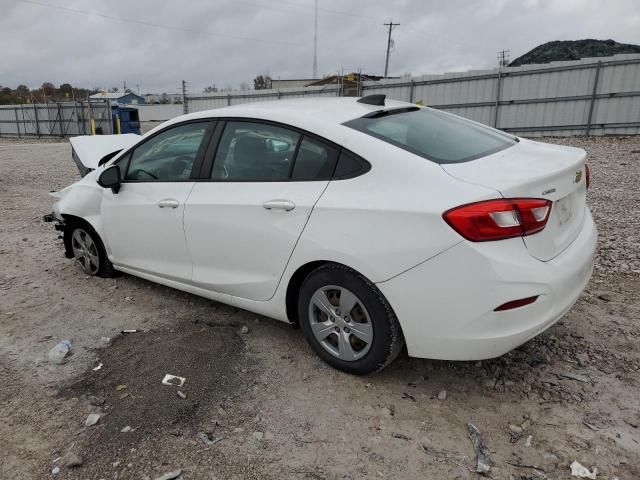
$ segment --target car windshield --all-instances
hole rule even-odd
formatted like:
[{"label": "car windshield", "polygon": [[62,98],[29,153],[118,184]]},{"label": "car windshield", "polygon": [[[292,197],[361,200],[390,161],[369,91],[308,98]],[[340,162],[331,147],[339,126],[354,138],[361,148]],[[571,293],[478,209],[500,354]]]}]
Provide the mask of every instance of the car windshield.
[{"label": "car windshield", "polygon": [[412,108],[393,111],[378,112],[345,123],[345,125],[365,133],[437,163],[455,163],[468,161],[494,153],[509,147],[518,142],[517,138],[495,129],[481,125],[459,117],[427,108]]}]

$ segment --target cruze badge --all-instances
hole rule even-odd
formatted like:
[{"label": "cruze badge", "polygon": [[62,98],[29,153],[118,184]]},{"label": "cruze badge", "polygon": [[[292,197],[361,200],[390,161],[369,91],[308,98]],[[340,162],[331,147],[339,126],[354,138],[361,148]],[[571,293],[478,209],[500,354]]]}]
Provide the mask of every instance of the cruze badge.
[{"label": "cruze badge", "polygon": [[574,182],[575,183],[579,183],[582,177],[582,170],[580,170],[575,173]]}]

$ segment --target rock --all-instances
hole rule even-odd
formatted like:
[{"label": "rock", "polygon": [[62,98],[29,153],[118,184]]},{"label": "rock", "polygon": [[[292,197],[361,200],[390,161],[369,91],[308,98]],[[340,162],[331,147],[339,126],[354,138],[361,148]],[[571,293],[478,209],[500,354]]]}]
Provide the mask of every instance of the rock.
[{"label": "rock", "polygon": [[393,416],[393,413],[390,408],[384,407],[382,408],[381,409],[381,413],[385,416],[389,416],[387,417]]},{"label": "rock", "polygon": [[576,355],[576,360],[577,360],[580,367],[586,367],[589,363],[590,359],[588,354],[584,352]]},{"label": "rock", "polygon": [[102,415],[93,413],[88,415],[87,419],[85,421],[85,426],[89,427],[94,425],[98,423]]},{"label": "rock", "polygon": [[119,466],[121,462],[120,461],[116,461],[112,463],[113,468],[115,468],[119,467]]},{"label": "rock", "polygon": [[448,395],[446,390],[443,390],[438,393],[437,398],[440,400],[446,400]]},{"label": "rock", "polygon": [[60,470],[60,467],[56,467],[58,466],[54,467],[51,471],[51,474],[54,475],[55,475],[59,474]]},{"label": "rock", "polygon": [[510,424],[509,427],[509,429],[512,433],[517,434],[522,434],[523,430],[522,427],[519,426],[514,424]]},{"label": "rock", "polygon": [[274,434],[270,432],[266,432],[264,436],[264,439],[267,440],[273,440],[275,439],[275,435]]},{"label": "rock", "polygon": [[525,446],[528,447],[530,447],[532,443],[532,439],[533,439],[532,435],[529,435],[526,440]]},{"label": "rock", "polygon": [[240,427],[238,427],[233,430],[233,433],[240,433],[244,432],[244,428]]},{"label": "rock", "polygon": [[69,453],[66,457],[64,464],[66,468],[75,468],[80,467],[83,463],[83,458],[79,455],[75,453]]},{"label": "rock", "polygon": [[127,425],[128,426],[123,427],[120,432],[123,433],[127,433],[132,431],[133,430],[132,427]]},{"label": "rock", "polygon": [[249,332],[249,328],[245,325],[241,327],[240,332],[242,334],[248,334]]},{"label": "rock", "polygon": [[263,440],[264,436],[264,433],[259,431],[256,431],[255,433],[254,431],[252,435],[254,439],[259,441]]},{"label": "rock", "polygon": [[159,477],[156,478],[156,480],[173,480],[179,477],[182,473],[183,472],[179,469],[164,474]]},{"label": "rock", "polygon": [[91,395],[88,399],[91,406],[100,406],[104,405],[105,401],[104,397]]}]

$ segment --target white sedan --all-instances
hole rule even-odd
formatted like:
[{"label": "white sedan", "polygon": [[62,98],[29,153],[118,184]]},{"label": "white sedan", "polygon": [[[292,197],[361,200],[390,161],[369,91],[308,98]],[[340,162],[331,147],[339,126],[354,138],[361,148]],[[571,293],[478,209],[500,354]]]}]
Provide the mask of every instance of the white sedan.
[{"label": "white sedan", "polygon": [[333,98],[264,102],[188,114],[162,124],[146,134],[72,138],[74,159],[85,177],[58,193],[53,213],[45,217],[63,231],[67,258],[75,257],[85,274],[108,276],[120,271],[300,326],[317,355],[336,368],[359,375],[379,370],[394,360],[406,344],[409,356],[455,360],[485,359],[502,355],[553,325],[572,307],[591,277],[597,232],[585,199],[590,177],[583,150],[529,141],[444,112],[374,96],[360,98]]}]

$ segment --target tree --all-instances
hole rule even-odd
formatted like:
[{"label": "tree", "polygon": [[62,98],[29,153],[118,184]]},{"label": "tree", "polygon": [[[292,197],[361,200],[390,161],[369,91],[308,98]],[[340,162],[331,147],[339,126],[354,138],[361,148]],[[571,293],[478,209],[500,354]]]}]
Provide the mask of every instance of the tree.
[{"label": "tree", "polygon": [[257,90],[270,89],[271,87],[271,77],[267,74],[264,75],[260,74],[253,80],[254,85],[254,89]]},{"label": "tree", "polygon": [[41,90],[44,95],[48,97],[52,97],[54,95],[55,91],[55,86],[50,82],[44,82],[41,87]]},{"label": "tree", "polygon": [[66,83],[60,85],[59,89],[61,96],[65,99],[71,99],[73,96],[73,88],[70,84]]}]

